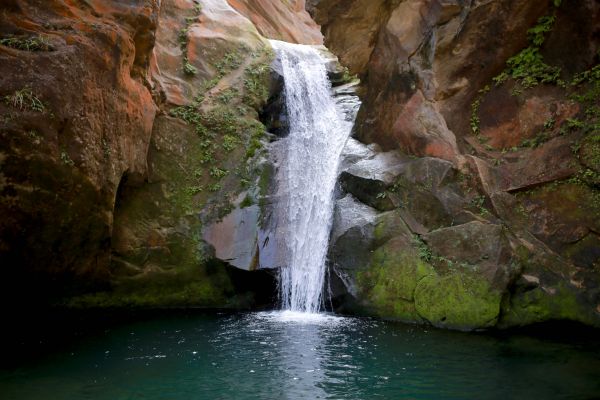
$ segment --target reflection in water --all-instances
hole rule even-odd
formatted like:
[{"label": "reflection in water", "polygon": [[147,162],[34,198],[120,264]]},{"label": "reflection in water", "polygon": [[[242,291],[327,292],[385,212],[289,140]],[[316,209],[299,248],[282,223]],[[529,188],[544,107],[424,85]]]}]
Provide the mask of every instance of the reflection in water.
[{"label": "reflection in water", "polygon": [[2,399],[47,399],[50,393],[56,399],[370,399],[521,399],[598,398],[600,394],[600,344],[596,338],[576,341],[542,339],[519,335],[501,337],[455,333],[365,319],[345,318],[324,314],[310,315],[285,312],[176,317],[127,324],[86,339],[44,359],[9,370],[0,371],[0,394]]}]

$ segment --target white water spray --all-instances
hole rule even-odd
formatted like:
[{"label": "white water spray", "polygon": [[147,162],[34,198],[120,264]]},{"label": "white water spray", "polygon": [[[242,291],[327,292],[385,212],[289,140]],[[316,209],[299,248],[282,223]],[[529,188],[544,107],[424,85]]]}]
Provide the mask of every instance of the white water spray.
[{"label": "white water spray", "polygon": [[284,265],[280,270],[279,283],[280,299],[284,309],[298,312],[317,313],[322,305],[327,253],[334,205],[334,190],[338,174],[338,166],[342,150],[352,127],[339,116],[332,94],[323,57],[313,47],[276,41],[271,42],[282,68],[285,84],[285,98],[290,130],[289,135],[280,141],[279,168],[277,172],[277,225],[285,243]]}]

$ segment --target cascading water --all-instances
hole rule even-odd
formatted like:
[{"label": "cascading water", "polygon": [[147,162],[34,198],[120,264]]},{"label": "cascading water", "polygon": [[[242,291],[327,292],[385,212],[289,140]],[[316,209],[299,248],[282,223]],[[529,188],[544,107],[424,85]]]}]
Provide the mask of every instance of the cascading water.
[{"label": "cascading water", "polygon": [[332,96],[324,59],[313,47],[277,41],[271,41],[281,65],[285,83],[284,90],[290,133],[279,142],[279,166],[276,177],[278,201],[276,215],[279,232],[285,244],[285,252],[279,278],[280,299],[284,309],[299,312],[316,313],[322,308],[325,268],[334,204],[334,190],[336,183],[341,152],[352,128],[339,114]]}]

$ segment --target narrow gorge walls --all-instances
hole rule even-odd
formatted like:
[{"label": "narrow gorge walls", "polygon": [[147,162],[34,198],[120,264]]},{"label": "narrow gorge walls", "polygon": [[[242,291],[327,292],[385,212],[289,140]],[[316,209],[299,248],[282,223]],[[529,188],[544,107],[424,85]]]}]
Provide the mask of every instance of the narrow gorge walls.
[{"label": "narrow gorge walls", "polygon": [[343,81],[355,73],[362,79],[358,92],[362,101],[354,136],[344,150],[329,253],[335,307],[341,310],[460,329],[518,326],[556,318],[600,324],[600,234],[598,121],[599,1],[341,0],[276,1],[216,0],[49,1],[5,0],[0,7],[0,258],[4,273],[1,292],[8,299],[35,303],[38,298],[78,306],[250,306],[256,293],[239,286],[250,277],[244,271],[268,265],[268,251],[261,252],[277,166],[269,155],[290,124],[273,114],[281,104],[282,80],[270,68],[275,55],[268,38],[318,46],[323,41],[350,71],[334,67],[329,75]]},{"label": "narrow gorge walls", "polygon": [[[321,42],[321,34],[299,2],[244,8],[245,17],[223,0],[141,1],[38,2],[11,0],[0,5],[1,100],[0,263],[5,269],[3,294],[11,298],[52,303],[91,291],[97,294],[72,297],[67,303],[80,307],[111,306],[226,305],[237,292],[235,280],[222,264],[209,263],[215,251],[204,243],[201,230],[235,210],[249,210],[259,201],[263,148],[268,139],[257,115],[269,94],[270,46],[250,19],[255,20],[263,33],[295,41]],[[254,14],[266,7],[277,14],[267,20]],[[230,304],[251,304],[243,297]],[[294,28],[290,24],[299,16],[303,22]],[[245,2],[231,2],[242,11]],[[244,267],[252,266],[251,257]]]},{"label": "narrow gorge walls", "polygon": [[142,180],[147,171],[146,157],[157,107],[153,102],[146,75],[153,46],[158,14],[157,2],[92,1],[75,5],[70,2],[56,1],[40,2],[9,0],[0,6],[0,210],[0,262],[3,272],[1,293],[13,303],[23,304],[45,295],[60,295],[105,281],[110,274],[109,266],[113,220],[112,214],[119,182],[126,173],[132,180]]},{"label": "narrow gorge walls", "polygon": [[[598,326],[600,314],[597,219],[599,215],[596,151],[598,92],[598,2],[552,1],[534,2],[500,1],[429,1],[413,0],[389,2],[318,0],[308,2],[308,9],[323,29],[326,44],[364,81],[360,96],[364,103],[357,120],[357,139],[381,146],[384,151],[350,148],[345,152],[350,159],[359,160],[342,171],[341,184],[348,195],[338,202],[331,259],[335,271],[351,295],[340,307],[365,308],[365,312],[412,321],[424,320],[435,325],[463,329],[518,325],[554,319],[571,319]],[[580,51],[571,51],[566,44],[566,36]],[[362,250],[351,245],[356,241],[363,245]]]}]

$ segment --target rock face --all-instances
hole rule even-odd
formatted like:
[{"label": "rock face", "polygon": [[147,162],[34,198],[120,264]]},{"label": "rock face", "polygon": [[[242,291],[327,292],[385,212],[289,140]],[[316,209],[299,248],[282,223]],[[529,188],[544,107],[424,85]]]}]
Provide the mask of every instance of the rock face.
[{"label": "rock face", "polygon": [[319,27],[310,16],[305,9],[305,0],[276,1],[264,0],[230,0],[229,2],[232,7],[251,20],[262,35],[267,38],[302,44],[313,44],[317,45],[323,43],[323,37]]},{"label": "rock face", "polygon": [[[76,5],[59,1],[44,2],[11,1],[2,5],[0,29],[1,86],[1,147],[0,262],[8,267],[2,293],[8,298],[30,298],[32,302],[63,302],[78,307],[133,306],[246,306],[254,303],[246,282],[262,280],[241,275],[218,260],[231,261],[203,239],[203,231],[212,226],[215,237],[226,216],[244,214],[256,219],[263,177],[266,133],[257,116],[270,93],[269,68],[272,58],[270,46],[251,21],[222,0],[182,0],[118,2],[91,1]],[[276,7],[284,20],[294,14],[307,16],[295,3]],[[252,256],[231,265],[250,270]],[[244,235],[244,231],[231,226],[220,233]],[[321,41],[318,31],[297,40]],[[276,28],[290,27],[279,20]],[[270,276],[260,285],[272,285]]]},{"label": "rock face", "polygon": [[[270,44],[257,31],[253,24],[222,0],[184,1],[165,0],[161,5],[160,23],[156,32],[157,43],[152,58],[151,77],[161,113],[155,119],[148,157],[149,171],[145,183],[125,183],[115,213],[115,232],[113,238],[113,291],[76,299],[78,304],[133,303],[141,305],[228,306],[237,307],[253,304],[252,292],[240,296],[235,280],[224,264],[247,271],[255,268],[256,231],[259,221],[260,182],[263,168],[261,163],[266,133],[257,116],[269,93],[269,69],[272,59]],[[136,285],[142,288],[131,295],[131,287]]]},{"label": "rock face", "polygon": [[[597,1],[335,0],[265,0],[59,1],[5,0],[0,8],[0,263],[5,267],[0,293],[12,302],[61,301],[73,306],[250,306],[258,300],[248,282],[266,292],[274,288],[271,277],[247,272],[260,266],[261,219],[268,214],[270,182],[275,166],[269,159],[269,143],[287,131],[280,98],[281,84],[267,38],[318,45],[324,40],[348,71],[331,58],[329,75],[337,86],[356,73],[362,83],[335,87],[341,111],[352,121],[360,104],[354,135],[345,148],[329,256],[335,305],[340,310],[464,330],[510,327],[551,320],[573,320],[600,327],[600,109],[599,33],[600,7]],[[357,90],[363,105],[351,95]]]},{"label": "rock face", "polygon": [[[555,319],[570,319],[600,327],[600,270],[598,221],[598,145],[599,86],[597,40],[600,7],[597,2],[521,2],[498,0],[488,2],[409,0],[400,2],[312,0],[307,8],[323,29],[326,44],[362,81],[359,93],[363,102],[356,124],[357,140],[379,146],[383,150],[350,142],[341,176],[342,197],[338,202],[330,255],[339,309],[464,330],[514,326]],[[579,55],[567,47],[565,38],[581,47]]]},{"label": "rock face", "polygon": [[109,266],[115,197],[122,178],[126,173],[133,181],[141,181],[147,172],[146,155],[150,141],[154,117],[157,110],[148,87],[147,72],[153,46],[158,14],[157,2],[90,1],[76,5],[59,1],[40,2],[12,0],[2,4],[0,15],[0,71],[0,91],[0,262],[5,271],[0,291],[14,302],[26,302],[40,294],[64,294],[72,291],[71,280],[80,287],[106,280],[110,273]]}]

